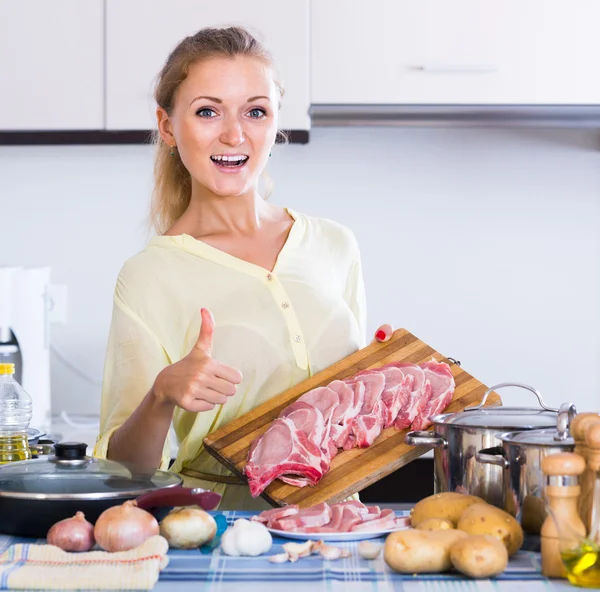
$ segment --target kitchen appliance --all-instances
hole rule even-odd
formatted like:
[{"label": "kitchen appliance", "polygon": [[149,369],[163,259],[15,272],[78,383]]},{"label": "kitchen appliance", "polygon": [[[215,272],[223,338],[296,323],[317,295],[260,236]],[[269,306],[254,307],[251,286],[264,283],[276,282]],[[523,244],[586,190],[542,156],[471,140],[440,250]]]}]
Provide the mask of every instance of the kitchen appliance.
[{"label": "kitchen appliance", "polygon": [[51,271],[50,267],[27,268],[23,267],[0,267],[0,363],[15,363],[15,378],[32,398],[33,408],[31,426],[45,431],[49,430],[51,418],[50,378],[50,359],[49,308],[50,300],[48,293]]},{"label": "kitchen appliance", "polygon": [[164,507],[198,505],[207,510],[213,510],[218,504],[222,496],[211,491],[181,487],[182,480],[179,475],[165,471],[144,468],[135,465],[85,456],[87,444],[63,442],[55,444],[51,455],[9,464],[0,469],[0,533],[40,538],[45,537],[50,527],[57,521],[74,516],[77,511],[82,511],[89,522],[93,523],[105,509],[134,498],[140,508],[151,511]]},{"label": "kitchen appliance", "polygon": [[[502,509],[504,500],[503,485],[503,468],[497,465],[478,463],[476,456],[482,450],[502,446],[499,434],[509,431],[521,431],[557,427],[558,410],[547,407],[543,401],[541,394],[533,387],[518,383],[502,383],[488,389],[479,405],[465,408],[462,412],[441,414],[432,418],[434,425],[434,431],[413,431],[406,434],[405,442],[411,446],[434,447],[434,492],[459,492],[477,496]],[[540,408],[518,407],[496,407],[482,408],[491,393],[505,387],[517,387],[526,389],[535,394],[539,402]]]},{"label": "kitchen appliance", "polygon": [[479,451],[476,455],[477,462],[497,466],[503,469],[502,481],[503,487],[503,509],[517,518],[520,522],[525,532],[536,535],[540,533],[541,526],[546,517],[546,505],[544,500],[545,484],[546,479],[542,471],[542,461],[547,456],[563,452],[573,452],[575,444],[574,439],[569,434],[569,425],[576,413],[574,404],[565,403],[559,409],[556,427],[552,429],[532,430],[502,433],[497,436],[502,442],[502,447]]}]

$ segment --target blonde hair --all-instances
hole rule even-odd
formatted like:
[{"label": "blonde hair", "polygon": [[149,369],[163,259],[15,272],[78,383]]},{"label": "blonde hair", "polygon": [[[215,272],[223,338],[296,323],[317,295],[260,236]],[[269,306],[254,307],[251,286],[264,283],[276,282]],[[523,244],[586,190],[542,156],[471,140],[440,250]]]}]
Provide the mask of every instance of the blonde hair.
[{"label": "blonde hair", "polygon": [[[217,57],[229,57],[244,56],[257,58],[269,66],[274,71],[274,80],[281,98],[284,93],[282,82],[276,75],[272,57],[266,48],[246,29],[239,27],[215,28],[208,27],[200,30],[192,36],[184,38],[175,48],[168,57],[158,76],[154,95],[157,105],[163,108],[168,115],[172,114],[176,92],[181,84],[186,78],[192,65],[202,60]],[[178,220],[189,205],[191,197],[191,177],[177,153],[171,156],[171,147],[163,141],[156,129],[153,133],[153,142],[156,147],[154,170],[154,184],[150,212],[150,222],[158,233],[162,234]],[[263,171],[266,188],[265,199],[270,195],[273,183]],[[283,136],[284,141],[288,140],[282,132],[278,132],[278,136]]]}]

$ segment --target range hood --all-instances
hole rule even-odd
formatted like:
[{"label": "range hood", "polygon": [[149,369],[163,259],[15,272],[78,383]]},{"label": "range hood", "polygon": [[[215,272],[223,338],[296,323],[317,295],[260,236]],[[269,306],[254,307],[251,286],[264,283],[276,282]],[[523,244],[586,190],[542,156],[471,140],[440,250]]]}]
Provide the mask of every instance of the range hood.
[{"label": "range hood", "polygon": [[584,128],[600,128],[600,105],[415,105],[386,104],[313,104],[310,109],[312,126],[416,126],[507,127]]}]

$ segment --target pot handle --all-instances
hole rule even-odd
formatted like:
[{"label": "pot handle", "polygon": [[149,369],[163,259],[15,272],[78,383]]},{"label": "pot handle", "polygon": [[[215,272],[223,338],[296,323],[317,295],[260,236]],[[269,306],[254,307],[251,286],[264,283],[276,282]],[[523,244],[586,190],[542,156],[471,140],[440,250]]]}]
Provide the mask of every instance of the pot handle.
[{"label": "pot handle", "polygon": [[557,420],[557,431],[554,437],[554,441],[561,441],[566,440],[569,436],[569,429],[572,421],[577,413],[575,405],[569,402],[565,402],[559,408]]},{"label": "pot handle", "polygon": [[535,388],[525,384],[519,383],[500,383],[490,388],[486,391],[480,404],[476,406],[464,408],[464,411],[480,410],[485,404],[489,395],[496,390],[506,387],[516,387],[523,388],[530,391],[535,394],[542,409],[553,412],[558,412],[558,409],[548,407],[543,401],[541,393]]},{"label": "pot handle", "polygon": [[444,438],[435,435],[435,432],[424,430],[426,431],[412,431],[407,433],[405,437],[405,443],[410,446],[423,445],[427,445],[439,448],[447,448],[448,444]]},{"label": "pot handle", "polygon": [[188,488],[180,486],[175,486],[154,491],[136,498],[137,505],[142,509],[150,511],[159,507],[197,505],[206,510],[213,510],[219,503],[221,499],[221,495],[212,491],[199,488]]},{"label": "pot handle", "polygon": [[[476,453],[475,458],[478,463],[485,464],[490,464],[502,467],[503,469],[507,469],[510,466],[508,462],[501,452],[497,454],[491,454],[481,451]],[[493,449],[489,449],[490,453]]]}]

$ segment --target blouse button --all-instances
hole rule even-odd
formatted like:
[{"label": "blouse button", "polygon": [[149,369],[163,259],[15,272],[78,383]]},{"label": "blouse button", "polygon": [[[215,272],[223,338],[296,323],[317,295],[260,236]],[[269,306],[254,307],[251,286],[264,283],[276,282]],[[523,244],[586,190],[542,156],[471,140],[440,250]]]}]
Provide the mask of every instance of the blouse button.
[{"label": "blouse button", "polygon": [[301,339],[300,335],[296,335],[294,338],[295,343],[296,342],[300,342],[301,340]]},{"label": "blouse button", "polygon": [[287,302],[283,302],[282,301],[281,306],[283,309],[287,309],[289,307],[289,303]]},{"label": "blouse button", "polygon": [[266,279],[269,281],[273,280],[272,279],[272,273],[271,275],[270,273],[266,275]]}]

